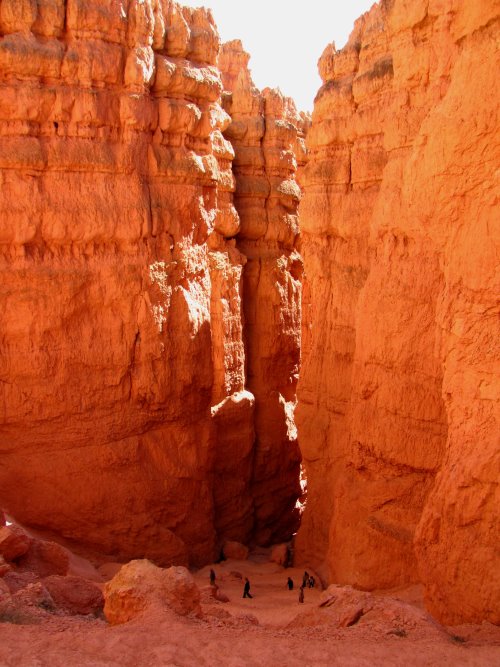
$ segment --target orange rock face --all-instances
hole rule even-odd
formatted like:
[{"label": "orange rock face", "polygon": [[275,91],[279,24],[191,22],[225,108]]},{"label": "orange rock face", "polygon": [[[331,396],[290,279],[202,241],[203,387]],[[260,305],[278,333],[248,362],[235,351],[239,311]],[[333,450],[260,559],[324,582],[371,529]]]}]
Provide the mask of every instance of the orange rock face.
[{"label": "orange rock face", "polygon": [[200,597],[200,592],[192,576],[185,567],[171,567],[167,569],[158,568],[147,560],[134,560],[122,567],[112,580],[105,585],[104,592],[104,611],[106,618],[110,624],[115,625],[125,623],[140,615],[153,606],[171,610],[180,615],[191,615],[201,616]]},{"label": "orange rock face", "polygon": [[308,505],[296,545],[299,558],[316,564],[330,580],[369,589],[424,581],[429,609],[444,622],[499,620],[500,578],[495,561],[499,508],[498,387],[498,213],[495,209],[494,167],[499,163],[497,65],[493,56],[499,32],[497,10],[492,2],[394,0],[381,2],[359,20],[348,44],[340,53],[328,46],[318,64],[324,83],[318,94],[308,139],[310,158],[303,177],[305,192],[301,210],[306,278],[304,301],[303,360],[297,417],[301,447],[308,474]]},{"label": "orange rock face", "polygon": [[287,539],[298,527],[298,515],[293,509],[301,490],[298,485],[300,460],[294,416],[300,355],[301,290],[302,260],[298,251],[298,205],[301,193],[295,177],[298,166],[305,161],[305,135],[308,120],[298,113],[292,100],[283,96],[279,91],[267,89],[261,92],[253,84],[248,67],[249,55],[243,51],[241,43],[237,40],[223,45],[219,59],[225,91],[224,106],[233,120],[224,133],[235,149],[233,168],[236,179],[235,204],[241,223],[236,245],[247,259],[243,276],[244,336],[247,348],[248,387],[255,397],[255,448],[253,476],[251,480],[255,511],[257,541],[266,544]]},{"label": "orange rock face", "polygon": [[[273,384],[278,352],[276,346],[268,380],[272,406],[262,406],[266,391],[259,379],[258,427],[254,427],[254,395],[247,390],[243,333],[242,274],[246,259],[234,241],[241,226],[234,205],[233,147],[223,135],[231,120],[219,103],[223,86],[216,64],[220,41],[210,12],[184,8],[169,0],[133,0],[129,3],[73,0],[1,1],[0,6],[0,220],[0,425],[0,504],[19,521],[119,558],[148,557],[162,564],[211,561],[224,538],[248,542],[252,536],[290,533],[288,510],[294,494],[286,477],[294,473],[298,456],[295,436],[288,438],[285,425],[294,397]],[[290,306],[295,364],[298,360],[299,286],[288,270],[294,239],[289,233],[281,270],[273,259],[281,290],[291,290],[276,311],[274,326]],[[255,446],[254,432],[262,433],[263,412],[280,418],[279,436]],[[280,496],[272,501],[280,516],[261,520],[266,493]],[[296,208],[295,185],[281,195]],[[289,441],[292,454],[276,465]],[[277,441],[277,454],[265,450]],[[289,383],[289,368],[280,380]]]}]

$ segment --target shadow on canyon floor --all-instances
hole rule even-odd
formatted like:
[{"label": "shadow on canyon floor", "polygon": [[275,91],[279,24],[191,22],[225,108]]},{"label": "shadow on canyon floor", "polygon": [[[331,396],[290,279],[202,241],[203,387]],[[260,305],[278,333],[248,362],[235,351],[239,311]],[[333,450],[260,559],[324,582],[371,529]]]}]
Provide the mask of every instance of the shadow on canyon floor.
[{"label": "shadow on canyon floor", "polygon": [[[201,591],[202,617],[180,617],[166,609],[151,609],[128,623],[111,627],[99,613],[77,616],[44,608],[43,603],[23,608],[0,622],[0,667],[157,667],[226,666],[231,667],[405,665],[470,665],[479,666],[500,664],[500,629],[489,624],[444,629],[424,611],[419,587],[379,594],[360,592],[349,587],[331,586],[325,591],[307,588],[303,605],[298,599],[303,569],[282,567],[269,561],[263,553],[242,561],[229,560],[213,566],[220,592],[229,599],[225,603],[213,598],[209,584],[210,565],[195,573],[194,578]],[[247,599],[242,597],[244,576],[250,579],[253,598]],[[294,580],[294,589],[289,591],[286,584],[289,576]]]}]

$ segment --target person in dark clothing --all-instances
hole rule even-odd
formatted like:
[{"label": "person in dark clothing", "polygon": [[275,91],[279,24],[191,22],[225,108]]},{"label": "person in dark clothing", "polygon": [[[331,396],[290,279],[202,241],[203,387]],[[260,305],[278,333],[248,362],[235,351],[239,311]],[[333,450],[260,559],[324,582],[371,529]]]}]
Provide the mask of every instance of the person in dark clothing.
[{"label": "person in dark clothing", "polygon": [[308,584],[309,579],[309,575],[307,571],[305,571],[303,577],[302,583],[302,587],[305,588]]},{"label": "person in dark clothing", "polygon": [[245,577],[245,581],[243,594],[243,598],[248,597],[248,598],[252,598],[253,597],[250,593],[250,583],[248,579],[248,578]]},{"label": "person in dark clothing", "polygon": [[308,584],[309,588],[314,588],[315,582],[314,576],[311,575],[309,578]]},{"label": "person in dark clothing", "polygon": [[300,587],[299,598],[299,603],[304,603],[304,586],[302,586]]},{"label": "person in dark clothing", "polygon": [[288,576],[287,585],[289,590],[293,590],[294,585],[293,580],[289,577]]},{"label": "person in dark clothing", "polygon": [[210,585],[215,585],[216,577],[215,571],[212,569],[210,569]]}]

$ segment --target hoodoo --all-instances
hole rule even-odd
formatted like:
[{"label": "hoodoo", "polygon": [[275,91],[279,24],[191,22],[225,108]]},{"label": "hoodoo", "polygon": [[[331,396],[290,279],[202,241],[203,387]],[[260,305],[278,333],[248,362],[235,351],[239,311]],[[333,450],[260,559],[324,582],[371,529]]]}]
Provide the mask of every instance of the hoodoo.
[{"label": "hoodoo", "polygon": [[[211,12],[164,0],[0,0],[0,522],[4,551],[0,556],[0,596],[11,605],[16,593],[47,608],[73,584],[53,578],[54,601],[28,566],[37,559],[25,551],[49,538],[48,554],[63,553],[66,577],[71,548],[100,562],[150,559],[158,566],[201,566],[214,561],[225,541],[237,542],[234,553],[287,541],[296,530],[295,560],[335,586],[304,622],[314,624],[326,607],[350,603],[348,613],[330,608],[338,627],[356,625],[376,596],[341,586],[369,591],[422,583],[429,612],[445,623],[500,621],[499,517],[499,320],[498,129],[499,13],[497,0],[382,0],[359,19],[344,49],[327,46],[318,63],[322,81],[311,120],[278,90],[255,88],[240,41],[222,45]],[[299,529],[297,502],[301,457],[307,474],[309,500]],[[223,579],[235,592],[243,574],[227,566]],[[35,541],[18,526],[5,527],[4,513],[37,534]],[[180,568],[179,591],[187,581],[199,600],[195,582]],[[243,613],[234,621],[247,629],[259,620]],[[230,603],[215,587],[208,602]],[[280,563],[288,559],[287,545],[279,544]],[[6,549],[24,541],[23,554]],[[405,617],[401,599],[393,618]],[[406,636],[398,625],[391,638]]]},{"label": "hoodoo", "polygon": [[306,155],[304,138],[308,127],[308,117],[297,112],[294,102],[276,90],[265,89],[262,93],[254,86],[248,68],[249,55],[244,52],[239,41],[224,44],[218,59],[225,90],[224,105],[232,120],[225,134],[235,149],[233,169],[236,178],[235,205],[241,220],[241,229],[237,237],[237,246],[247,259],[243,276],[244,336],[246,340],[248,387],[255,397],[255,419],[256,441],[252,490],[255,506],[257,540],[264,543],[285,540],[298,528],[298,515],[294,508],[300,489],[298,485],[300,460],[294,416],[300,355],[302,259],[297,249],[299,236],[298,211],[300,191],[295,179],[298,167],[304,164]]}]

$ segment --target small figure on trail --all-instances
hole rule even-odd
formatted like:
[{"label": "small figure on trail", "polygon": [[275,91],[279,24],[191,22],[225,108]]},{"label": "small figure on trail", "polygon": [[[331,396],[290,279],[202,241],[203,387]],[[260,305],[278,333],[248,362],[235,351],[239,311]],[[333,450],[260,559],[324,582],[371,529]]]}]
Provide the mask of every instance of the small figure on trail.
[{"label": "small figure on trail", "polygon": [[302,583],[302,587],[304,587],[304,589],[307,585],[309,580],[309,575],[307,571],[305,571],[303,577]]},{"label": "small figure on trail", "polygon": [[215,585],[216,577],[215,571],[211,568],[210,571],[210,585]]},{"label": "small figure on trail", "polygon": [[312,574],[309,578],[308,583],[309,588],[314,588],[315,582],[314,576]]},{"label": "small figure on trail", "polygon": [[299,598],[299,603],[304,603],[304,586],[302,586],[300,587]]},{"label": "small figure on trail", "polygon": [[245,577],[245,581],[243,594],[243,598],[248,597],[248,598],[252,598],[253,597],[250,593],[250,583],[247,577]]},{"label": "small figure on trail", "polygon": [[288,576],[287,585],[289,590],[293,590],[294,585],[293,580],[289,577]]}]

